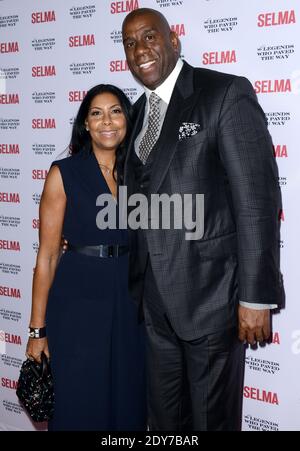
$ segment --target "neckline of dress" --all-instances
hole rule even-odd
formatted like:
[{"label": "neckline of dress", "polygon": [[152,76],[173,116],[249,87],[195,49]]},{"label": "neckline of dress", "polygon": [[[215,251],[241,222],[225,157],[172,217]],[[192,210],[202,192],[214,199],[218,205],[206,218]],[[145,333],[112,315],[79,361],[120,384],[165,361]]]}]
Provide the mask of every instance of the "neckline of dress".
[{"label": "neckline of dress", "polygon": [[[115,197],[112,193],[106,180],[100,167],[97,159],[94,152],[92,150],[92,156],[97,167],[98,174],[99,173],[100,173],[103,180],[107,188],[108,194],[110,194],[115,202],[118,203],[117,201],[117,197]],[[117,193],[118,191],[118,185],[117,187]]]}]

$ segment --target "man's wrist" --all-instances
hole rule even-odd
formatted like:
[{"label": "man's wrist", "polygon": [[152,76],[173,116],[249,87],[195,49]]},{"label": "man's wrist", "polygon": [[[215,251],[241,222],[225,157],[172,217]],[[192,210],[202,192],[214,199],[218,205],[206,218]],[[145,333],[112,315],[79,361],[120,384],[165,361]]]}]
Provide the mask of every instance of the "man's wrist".
[{"label": "man's wrist", "polygon": [[251,309],[258,310],[265,310],[267,309],[272,310],[278,308],[278,305],[276,304],[267,304],[253,303],[241,301],[239,301],[239,304],[244,307]]}]

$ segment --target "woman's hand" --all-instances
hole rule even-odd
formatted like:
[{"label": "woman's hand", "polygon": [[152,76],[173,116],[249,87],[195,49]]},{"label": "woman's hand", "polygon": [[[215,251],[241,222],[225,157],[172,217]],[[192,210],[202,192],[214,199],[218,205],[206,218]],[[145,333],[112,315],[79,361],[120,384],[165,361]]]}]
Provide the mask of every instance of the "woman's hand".
[{"label": "woman's hand", "polygon": [[41,363],[41,355],[42,351],[44,352],[48,359],[50,358],[50,354],[49,353],[47,337],[43,337],[45,338],[29,338],[28,341],[25,356],[31,360],[35,360],[39,363]]}]

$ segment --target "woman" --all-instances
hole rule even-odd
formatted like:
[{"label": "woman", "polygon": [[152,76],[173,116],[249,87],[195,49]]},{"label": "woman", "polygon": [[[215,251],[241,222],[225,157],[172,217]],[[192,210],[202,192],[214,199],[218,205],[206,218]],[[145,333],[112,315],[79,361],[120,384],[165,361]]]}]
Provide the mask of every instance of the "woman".
[{"label": "woman", "polygon": [[[127,285],[128,267],[128,239],[126,230],[99,230],[95,220],[100,208],[96,206],[96,199],[101,194],[112,195],[117,209],[117,178],[119,178],[131,124],[131,105],[122,91],[112,85],[97,85],[88,92],[81,105],[74,124],[70,146],[71,156],[53,163],[46,180],[40,206],[40,243],[33,283],[33,296],[30,328],[38,328],[37,338],[28,338],[27,356],[40,361],[41,351],[51,358],[51,365],[54,378],[55,400],[54,418],[49,423],[49,430],[146,430],[146,411],[144,369],[144,332],[142,324],[138,324],[136,306],[129,297]],[[68,251],[59,260],[61,235],[69,241]],[[45,335],[45,321],[47,326]]]}]

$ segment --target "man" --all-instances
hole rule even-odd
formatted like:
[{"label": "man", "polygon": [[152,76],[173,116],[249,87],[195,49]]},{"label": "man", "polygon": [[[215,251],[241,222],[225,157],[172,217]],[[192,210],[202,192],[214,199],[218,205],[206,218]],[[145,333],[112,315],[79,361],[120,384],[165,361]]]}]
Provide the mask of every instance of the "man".
[{"label": "man", "polygon": [[179,59],[179,40],[162,14],[152,9],[142,8],[131,12],[124,20],[122,30],[124,47],[128,64],[133,75],[144,87],[145,93],[135,104],[137,118],[125,165],[124,180],[130,194],[140,192],[150,199],[152,194],[204,194],[204,233],[200,239],[187,240],[185,229],[148,229],[130,232],[131,245],[130,286],[133,296],[143,307],[148,338],[149,418],[150,430],[236,430],[240,429],[245,347],[243,341],[252,344],[268,339],[270,332],[270,309],[280,303],[282,288],[278,253],[280,202],[277,171],[271,140],[266,127],[265,118],[250,84],[245,78],[192,67]]}]

